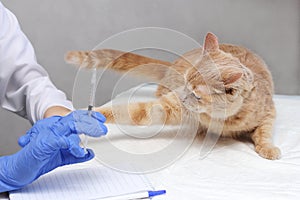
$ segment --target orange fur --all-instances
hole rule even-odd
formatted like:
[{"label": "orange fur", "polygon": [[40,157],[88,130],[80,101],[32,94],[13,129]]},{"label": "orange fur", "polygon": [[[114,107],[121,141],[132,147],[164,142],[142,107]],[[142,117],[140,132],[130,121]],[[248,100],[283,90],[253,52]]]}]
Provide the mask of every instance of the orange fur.
[{"label": "orange fur", "polygon": [[280,150],[272,144],[272,130],[275,117],[275,107],[272,99],[273,91],[273,83],[271,75],[264,61],[258,56],[244,47],[227,44],[219,44],[216,36],[208,32],[204,42],[204,47],[188,52],[172,63],[153,59],[131,53],[126,53],[114,50],[100,50],[89,52],[69,52],[66,57],[68,62],[87,67],[95,66],[100,67],[107,67],[122,72],[133,70],[135,74],[150,78],[159,84],[156,94],[158,98],[156,101],[136,103],[111,107],[100,107],[96,109],[107,117],[108,123],[120,123],[140,125],[161,123],[172,124],[180,124],[185,115],[191,115],[198,120],[200,125],[199,130],[207,130],[212,119],[216,122],[216,127],[223,124],[222,137],[249,137],[253,142],[257,153],[261,156],[268,159],[278,159],[280,155]]}]

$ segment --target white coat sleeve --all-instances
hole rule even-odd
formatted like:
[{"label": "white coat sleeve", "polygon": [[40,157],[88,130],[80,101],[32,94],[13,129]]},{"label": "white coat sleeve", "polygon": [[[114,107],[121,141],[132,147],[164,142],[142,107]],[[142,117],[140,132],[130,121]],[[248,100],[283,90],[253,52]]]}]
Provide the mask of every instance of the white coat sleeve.
[{"label": "white coat sleeve", "polygon": [[37,63],[32,45],[21,30],[15,16],[0,3],[0,103],[3,108],[16,113],[23,117],[28,118],[33,123],[43,118],[45,111],[52,106],[62,106],[67,108],[73,110],[72,103],[66,99],[66,95],[55,87],[51,81],[46,71]]}]

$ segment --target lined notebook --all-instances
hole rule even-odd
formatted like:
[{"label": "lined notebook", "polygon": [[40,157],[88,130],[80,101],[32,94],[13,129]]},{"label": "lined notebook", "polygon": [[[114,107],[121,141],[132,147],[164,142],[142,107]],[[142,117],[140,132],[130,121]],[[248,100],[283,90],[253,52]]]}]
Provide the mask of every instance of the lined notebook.
[{"label": "lined notebook", "polygon": [[9,197],[12,200],[28,200],[26,199],[35,200],[59,200],[61,199],[66,200],[70,199],[74,200],[91,199],[98,199],[125,194],[128,194],[148,190],[153,190],[153,188],[145,176],[137,174],[131,174],[119,172],[102,166],[95,167],[91,167],[78,169],[68,168],[61,170],[57,169],[41,177],[36,181],[22,189],[10,192]]}]

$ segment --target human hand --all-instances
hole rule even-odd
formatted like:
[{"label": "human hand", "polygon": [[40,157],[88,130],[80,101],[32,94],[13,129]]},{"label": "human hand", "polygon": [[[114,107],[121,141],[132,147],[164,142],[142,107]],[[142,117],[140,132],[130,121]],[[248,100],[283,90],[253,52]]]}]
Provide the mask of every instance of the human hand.
[{"label": "human hand", "polygon": [[40,176],[54,169],[59,166],[87,161],[94,157],[93,151],[89,149],[87,155],[79,145],[80,141],[78,134],[82,133],[94,137],[99,137],[106,134],[107,128],[103,125],[105,118],[101,113],[93,112],[91,118],[88,114],[88,111],[75,111],[64,117],[56,116],[38,121],[26,134],[19,139],[19,143],[23,148],[15,154],[10,156],[5,156],[0,158],[0,192],[7,191],[20,188],[29,183],[35,180]]}]

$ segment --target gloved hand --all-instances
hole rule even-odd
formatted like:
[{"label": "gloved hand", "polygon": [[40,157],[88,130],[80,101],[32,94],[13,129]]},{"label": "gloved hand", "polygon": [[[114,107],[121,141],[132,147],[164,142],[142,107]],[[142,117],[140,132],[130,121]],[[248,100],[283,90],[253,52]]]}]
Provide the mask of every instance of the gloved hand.
[{"label": "gloved hand", "polygon": [[92,112],[92,117],[88,116],[88,112],[77,110],[64,117],[56,116],[38,121],[26,134],[19,139],[19,143],[23,148],[15,154],[8,156],[0,157],[0,192],[8,191],[20,188],[32,182],[42,175],[60,166],[87,161],[93,158],[94,154],[92,150],[88,149],[87,155],[79,145],[80,141],[78,134],[82,133],[94,137],[99,137],[106,134],[107,129],[103,124],[106,120],[104,116],[97,112]]}]

